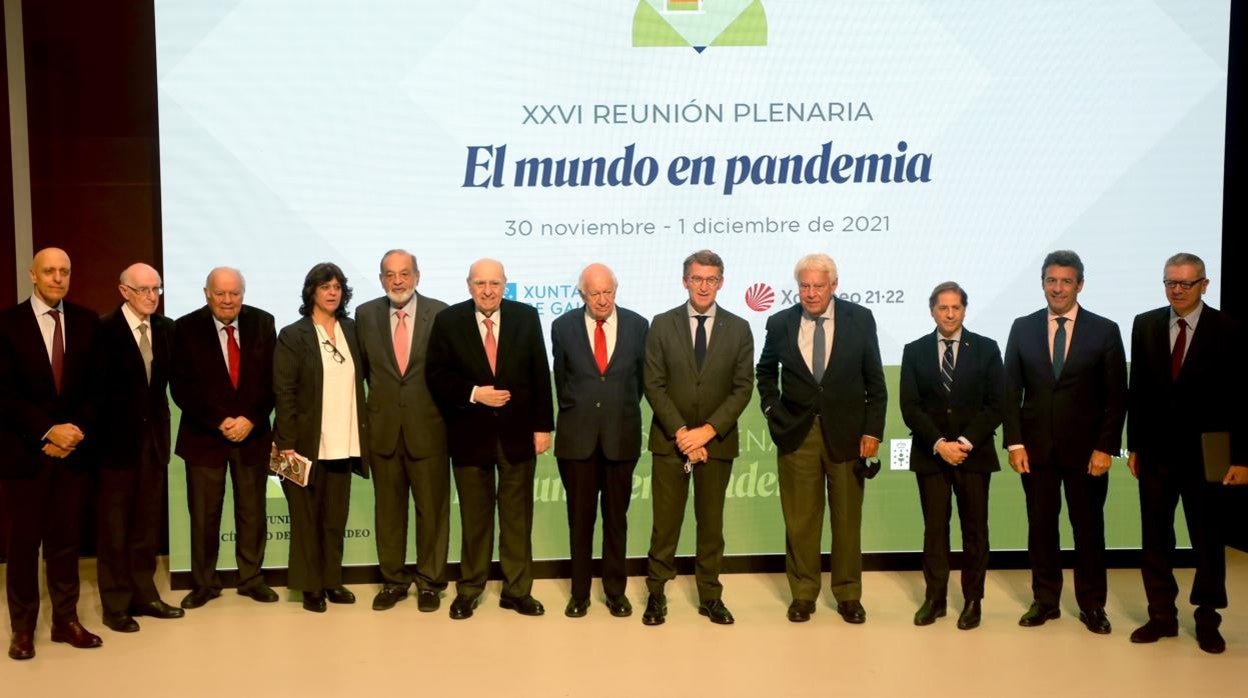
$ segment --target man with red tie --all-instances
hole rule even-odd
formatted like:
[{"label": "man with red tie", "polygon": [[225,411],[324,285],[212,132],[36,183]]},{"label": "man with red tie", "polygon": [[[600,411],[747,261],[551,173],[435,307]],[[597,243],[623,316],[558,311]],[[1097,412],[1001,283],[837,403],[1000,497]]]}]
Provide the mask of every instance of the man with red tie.
[{"label": "man with red tie", "polygon": [[545,613],[542,604],[532,597],[532,556],[533,490],[536,456],[548,450],[554,425],[549,366],[538,312],[526,304],[503,299],[506,281],[502,263],[486,258],[471,265],[467,283],[472,299],[450,306],[437,315],[430,334],[426,370],[428,385],[447,425],[450,457],[460,505],[462,534],[460,578],[450,610],[451,619],[465,619],[472,616],[488,576],[493,547],[496,507],[499,515],[499,555],[504,581],[499,607],[534,617]]},{"label": "man with red tie", "polygon": [[591,566],[594,528],[601,496],[603,526],[602,567],[603,586],[609,611],[616,617],[628,617],[633,611],[625,594],[626,574],[627,512],[632,492],[633,472],[641,452],[641,409],[647,321],[640,315],[615,304],[618,282],[612,271],[603,264],[590,264],[580,274],[578,290],[585,305],[580,312],[567,312],[552,323],[551,335],[555,382],[559,408],[554,451],[567,495],[572,589],[565,616],[584,617],[590,605]]},{"label": "man with red tie", "polygon": [[46,584],[53,607],[51,639],[78,648],[97,648],[103,641],[80,625],[76,609],[79,595],[79,531],[89,477],[83,451],[95,441],[90,363],[99,325],[97,314],[64,300],[70,286],[71,262],[64,250],[46,247],[35,255],[28,273],[34,288],[29,300],[0,313],[0,402],[5,418],[0,424],[0,472],[12,525],[7,556],[7,599],[12,632],[8,655],[17,661],[34,657],[34,632],[39,614],[38,561],[41,545],[46,566]]},{"label": "man with red tie", "polygon": [[275,329],[273,315],[244,303],[245,281],[239,270],[221,266],[209,272],[204,289],[206,305],[177,319],[170,386],[173,398],[182,411],[175,451],[185,461],[190,517],[192,590],[181,602],[182,609],[197,609],[221,594],[222,582],[216,568],[227,473],[232,481],[238,593],[263,603],[276,602],[279,596],[266,584],[261,571],[266,543],[266,491],[269,455],[272,442],[270,417],[274,404],[272,376]]}]

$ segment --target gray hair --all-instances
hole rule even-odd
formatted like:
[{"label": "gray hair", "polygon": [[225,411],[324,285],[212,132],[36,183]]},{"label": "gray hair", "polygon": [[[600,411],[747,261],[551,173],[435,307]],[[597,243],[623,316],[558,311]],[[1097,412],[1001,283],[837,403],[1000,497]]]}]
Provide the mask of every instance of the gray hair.
[{"label": "gray hair", "polygon": [[794,277],[796,281],[803,271],[815,271],[827,273],[830,281],[836,281],[838,277],[838,271],[835,261],[828,255],[824,253],[814,253],[803,256],[797,263],[794,269]]},{"label": "gray hair", "polygon": [[219,272],[226,272],[231,273],[237,276],[244,291],[245,291],[246,283],[243,274],[236,268],[225,266],[220,266],[212,269],[208,274],[205,280],[204,289],[209,288],[212,284],[213,277]]},{"label": "gray hair", "polygon": [[1204,261],[1198,256],[1192,253],[1180,252],[1169,257],[1165,264],[1165,268],[1184,265],[1192,265],[1196,267],[1198,271],[1198,275],[1202,277],[1206,276],[1206,270]]},{"label": "gray hair", "polygon": [[385,274],[384,263],[389,256],[397,254],[409,255],[413,272],[418,273],[419,269],[416,256],[412,253],[404,249],[398,248],[386,251],[383,255],[379,263],[379,272]]},{"label": "gray hair", "polygon": [[619,282],[613,270],[605,264],[599,263],[591,263],[581,270],[577,283],[577,290],[583,297],[585,294],[585,272],[595,266],[600,266],[604,268],[610,276],[613,290],[618,290]]}]

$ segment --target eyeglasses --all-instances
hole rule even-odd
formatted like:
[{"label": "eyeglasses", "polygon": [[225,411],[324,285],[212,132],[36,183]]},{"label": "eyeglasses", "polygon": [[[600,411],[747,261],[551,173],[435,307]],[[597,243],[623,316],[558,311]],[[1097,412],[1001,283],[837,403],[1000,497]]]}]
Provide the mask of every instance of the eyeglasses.
[{"label": "eyeglasses", "polygon": [[687,276],[686,279],[690,285],[699,286],[714,286],[719,284],[722,280],[722,276],[711,276],[707,277],[697,276]]},{"label": "eyeglasses", "polygon": [[1201,277],[1194,280],[1188,281],[1168,280],[1170,279],[1163,280],[1163,285],[1169,290],[1173,290],[1177,287],[1183,290],[1189,290],[1205,281],[1207,277]]},{"label": "eyeglasses", "polygon": [[156,287],[134,287],[123,284],[121,285],[137,295],[142,296],[153,295],[158,297],[163,295],[163,288],[158,286]]},{"label": "eyeglasses", "polygon": [[341,364],[345,363],[346,357],[327,339],[322,341],[322,345],[331,356],[336,363]]}]

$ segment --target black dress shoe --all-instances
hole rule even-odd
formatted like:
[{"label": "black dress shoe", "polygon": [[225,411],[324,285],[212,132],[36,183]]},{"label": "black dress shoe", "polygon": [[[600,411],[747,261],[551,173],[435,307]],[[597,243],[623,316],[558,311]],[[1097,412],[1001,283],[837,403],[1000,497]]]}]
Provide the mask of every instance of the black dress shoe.
[{"label": "black dress shoe", "polygon": [[1041,605],[1037,602],[1033,602],[1028,609],[1019,620],[1019,625],[1023,627],[1035,627],[1040,626],[1049,620],[1053,620],[1060,617],[1060,609],[1056,607],[1049,607]]},{"label": "black dress shoe", "polygon": [[341,586],[325,590],[325,596],[329,602],[336,604],[353,604],[357,601],[355,595],[349,590]]},{"label": "black dress shoe", "polygon": [[657,594],[651,593],[648,598],[646,607],[642,619],[644,624],[650,626],[656,626],[664,623],[667,613],[667,606],[665,594]]},{"label": "black dress shoe", "polygon": [[278,594],[264,582],[260,581],[237,589],[238,594],[262,603],[273,603],[279,600]]},{"label": "black dress shoe", "polygon": [[1177,619],[1168,619],[1150,618],[1145,624],[1132,632],[1130,636],[1130,642],[1140,644],[1154,643],[1163,637],[1175,637],[1178,633]]},{"label": "black dress shoe", "polygon": [[703,602],[699,605],[698,614],[708,617],[710,621],[716,624],[727,625],[733,624],[735,620],[730,612],[719,598]]},{"label": "black dress shoe", "polygon": [[219,597],[221,594],[220,590],[203,588],[192,590],[179,602],[182,609],[194,609],[202,607],[210,601]]},{"label": "black dress shoe", "polygon": [[17,660],[25,660],[33,658],[35,656],[33,632],[14,632],[12,636],[8,652],[8,656],[12,659]]},{"label": "black dress shoe", "polygon": [[183,617],[185,613],[183,609],[165,603],[158,599],[153,601],[145,603],[131,605],[128,613],[132,616],[146,616],[161,619],[174,619]]},{"label": "black dress shoe", "polygon": [[473,597],[457,596],[451,603],[449,615],[451,619],[458,620],[470,618],[473,614],[473,612],[478,603],[478,597]]},{"label": "black dress shoe", "polygon": [[787,617],[790,622],[798,623],[809,621],[815,610],[815,602],[807,600],[793,600],[789,606],[787,612]]},{"label": "black dress shoe", "polygon": [[919,626],[925,626],[933,624],[937,619],[946,616],[947,612],[947,605],[945,600],[940,600],[926,599],[916,613],[913,619],[914,625]]},{"label": "black dress shoe", "polygon": [[392,586],[384,586],[376,595],[372,603],[372,609],[378,611],[388,610],[392,608],[406,597],[407,593],[406,589],[402,587]]},{"label": "black dress shoe", "polygon": [[587,614],[590,603],[590,599],[582,599],[570,598],[565,608],[565,616],[572,618],[578,618],[583,617]]},{"label": "black dress shoe", "polygon": [[608,596],[606,602],[608,608],[612,616],[617,617],[628,617],[632,615],[633,609],[631,603],[625,595],[621,595],[616,597]]},{"label": "black dress shoe", "polygon": [[125,633],[133,633],[140,631],[140,626],[134,618],[128,614],[123,613],[117,614],[105,613],[102,620],[105,626],[116,632]]},{"label": "black dress shoe", "polygon": [[312,592],[304,591],[302,594],[302,606],[304,610],[316,613],[325,613],[327,609],[326,602],[326,597],[324,592]]},{"label": "black dress shoe", "polygon": [[865,623],[866,617],[866,612],[860,601],[854,600],[852,601],[838,602],[837,611],[842,617],[845,622],[853,624],[860,624]]},{"label": "black dress shoe", "polygon": [[1098,634],[1110,634],[1112,628],[1109,620],[1102,607],[1086,611],[1081,611],[1079,615],[1079,619],[1087,628],[1091,632]]},{"label": "black dress shoe", "polygon": [[428,613],[437,611],[440,607],[440,591],[429,589],[419,590],[417,597],[417,606],[419,611]]},{"label": "black dress shoe", "polygon": [[86,630],[76,619],[63,624],[53,626],[51,633],[52,642],[66,643],[77,649],[88,649],[100,647],[103,643],[100,637]]},{"label": "black dress shoe", "polygon": [[973,600],[971,601],[966,601],[963,610],[959,616],[957,623],[958,630],[969,630],[979,626],[981,622],[981,600]]},{"label": "black dress shoe", "polygon": [[500,597],[499,607],[504,609],[513,610],[522,615],[531,616],[540,616],[544,614],[544,608],[542,604],[530,595],[518,598]]},{"label": "black dress shoe", "polygon": [[1220,654],[1224,652],[1226,648],[1225,640],[1216,626],[1202,625],[1198,623],[1196,627],[1196,636],[1199,647],[1202,651],[1213,654]]}]

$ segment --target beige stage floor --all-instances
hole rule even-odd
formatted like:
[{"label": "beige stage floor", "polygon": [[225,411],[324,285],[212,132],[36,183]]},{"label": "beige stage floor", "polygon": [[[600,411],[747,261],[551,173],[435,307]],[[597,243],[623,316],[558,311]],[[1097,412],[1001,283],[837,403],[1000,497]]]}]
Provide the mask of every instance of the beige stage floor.
[{"label": "beige stage floor", "polygon": [[[738,619],[734,627],[714,626],[698,614],[692,577],[681,577],[669,590],[669,620],[663,627],[644,627],[639,618],[646,595],[642,578],[630,578],[629,593],[636,611],[628,620],[610,617],[599,597],[585,619],[564,618],[567,580],[538,580],[533,592],[548,608],[546,617],[530,618],[497,608],[497,583],[493,583],[473,619],[451,622],[444,608],[436,614],[419,614],[413,596],[390,612],[371,611],[372,584],[353,587],[360,601],[354,606],[332,606],[324,616],[303,612],[295,595],[275,605],[261,605],[228,591],[220,598],[178,620],[139,619],[143,630],[130,636],[111,632],[102,626],[92,563],[85,562],[81,620],[105,639],[102,649],[78,650],[49,642],[49,612],[45,603],[36,640],[37,658],[21,663],[0,657],[0,696],[16,698],[86,694],[105,696],[362,696],[382,694],[437,696],[818,696],[841,695],[918,696],[1246,696],[1248,689],[1248,555],[1228,551],[1231,608],[1223,615],[1227,653],[1212,657],[1196,648],[1189,608],[1182,608],[1180,637],[1141,647],[1128,642],[1129,632],[1145,619],[1143,590],[1136,570],[1111,570],[1108,612],[1115,629],[1109,637],[1089,634],[1075,618],[1068,571],[1062,618],[1037,629],[1015,625],[1030,596],[1026,571],[990,571],[981,628],[967,632],[955,629],[958,607],[932,627],[916,628],[910,622],[923,593],[920,572],[879,572],[863,575],[868,622],[861,626],[847,626],[823,599],[811,623],[791,624],[784,618],[789,594],[782,574],[725,575],[725,601]],[[1191,570],[1178,571],[1183,598],[1190,588]],[[169,592],[164,600],[176,604],[184,592]]]}]

